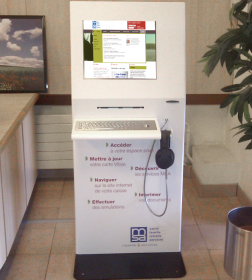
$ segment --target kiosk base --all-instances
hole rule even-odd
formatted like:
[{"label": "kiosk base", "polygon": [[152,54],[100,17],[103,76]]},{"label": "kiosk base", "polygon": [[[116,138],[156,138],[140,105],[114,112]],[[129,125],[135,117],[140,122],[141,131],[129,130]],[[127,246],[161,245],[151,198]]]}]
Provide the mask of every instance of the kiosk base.
[{"label": "kiosk base", "polygon": [[181,253],[179,252],[171,252],[167,253],[141,253],[119,254],[88,254],[76,255],[75,263],[74,276],[77,280],[92,279],[131,279],[162,278],[179,278],[185,276],[186,272]]}]

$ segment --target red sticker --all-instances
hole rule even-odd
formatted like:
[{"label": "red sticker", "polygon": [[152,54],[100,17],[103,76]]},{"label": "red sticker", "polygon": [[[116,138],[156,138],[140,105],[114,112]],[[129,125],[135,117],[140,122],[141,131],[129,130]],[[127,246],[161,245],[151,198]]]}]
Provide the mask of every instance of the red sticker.
[{"label": "red sticker", "polygon": [[127,21],[127,29],[131,29],[135,30],[140,29],[145,29],[145,21]]}]

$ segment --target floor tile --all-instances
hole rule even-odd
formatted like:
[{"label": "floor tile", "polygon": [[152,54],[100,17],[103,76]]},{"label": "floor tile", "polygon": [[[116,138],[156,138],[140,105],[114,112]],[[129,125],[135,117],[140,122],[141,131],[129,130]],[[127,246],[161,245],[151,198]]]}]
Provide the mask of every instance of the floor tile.
[{"label": "floor tile", "polygon": [[40,190],[54,190],[61,191],[63,190],[64,180],[54,179],[44,179],[42,180],[37,180],[36,184],[35,185],[35,191]]},{"label": "floor tile", "polygon": [[61,202],[60,207],[63,207],[74,208],[74,189],[64,188]]},{"label": "floor tile", "polygon": [[40,219],[44,220],[49,219],[56,219],[58,218],[59,210],[61,208],[57,207],[33,207],[26,213],[25,218],[27,220],[40,220]]},{"label": "floor tile", "polygon": [[220,223],[222,224],[218,224],[214,223],[216,224],[211,224],[199,225],[199,228],[204,240],[207,247],[207,249],[224,249],[225,247],[226,226],[226,224]]},{"label": "floor tile", "polygon": [[55,254],[70,253],[75,253],[75,223],[57,223],[53,240],[51,253]]},{"label": "floor tile", "polygon": [[188,190],[186,196],[188,200],[189,204],[192,208],[198,205],[198,204],[205,205],[222,204],[231,204],[231,203],[228,197],[207,198],[203,198],[199,197],[196,189],[194,188],[190,188],[192,189]]},{"label": "floor tile", "polygon": [[183,190],[186,196],[189,192],[190,194],[190,190],[195,189],[194,185],[193,184],[191,179],[189,178],[184,177],[183,180]]},{"label": "floor tile", "polygon": [[232,205],[230,204],[211,204],[209,205],[198,203],[191,208],[194,216],[198,224],[204,224],[221,223],[226,224],[227,215],[230,210],[232,209]]},{"label": "floor tile", "polygon": [[73,276],[74,269],[75,255],[76,254],[51,254],[50,257],[47,274],[46,275],[46,280],[70,280],[75,279]]},{"label": "floor tile", "polygon": [[231,203],[233,206],[233,208],[241,207],[244,206],[239,200],[237,197],[229,197],[229,199]]},{"label": "floor tile", "polygon": [[196,225],[196,221],[194,217],[190,207],[189,205],[186,197],[183,197],[182,214],[182,225]]},{"label": "floor tile", "polygon": [[55,191],[47,190],[39,190],[35,192],[32,203],[32,206],[39,207],[60,207],[62,195],[62,191],[53,190]]},{"label": "floor tile", "polygon": [[215,267],[218,275],[220,279],[232,279],[226,272],[224,268],[224,250],[210,250],[210,255],[214,264]]},{"label": "floor tile", "polygon": [[48,264],[49,254],[40,254],[36,255],[20,255],[10,256],[7,260],[4,266],[0,272],[0,279],[3,280],[34,280],[45,279]]},{"label": "floor tile", "polygon": [[46,222],[40,221],[42,222],[24,221],[23,221],[21,225],[17,235],[23,235],[25,230],[38,229],[55,229],[56,225],[56,223]]},{"label": "floor tile", "polygon": [[74,189],[74,181],[72,180],[65,180],[64,185],[64,189]]},{"label": "floor tile", "polygon": [[180,279],[185,279],[187,280],[192,279],[197,280],[195,279],[209,280],[218,279],[215,269],[209,254],[207,250],[200,250],[190,249],[192,250],[187,250],[183,251],[182,249],[182,254],[186,269],[187,273],[185,277]]},{"label": "floor tile", "polygon": [[61,207],[59,208],[58,219],[74,219],[75,217],[75,209],[71,207]]},{"label": "floor tile", "polygon": [[201,235],[201,233],[197,225],[187,226],[182,225],[182,239],[181,244],[182,250],[187,250],[194,249],[201,250],[205,250],[207,249],[203,239]]},{"label": "floor tile", "polygon": [[[26,214],[25,220],[21,225],[19,230],[9,257],[4,267],[0,272],[0,280],[28,280],[32,279],[61,280],[73,280],[73,275],[75,255],[75,223],[64,222],[64,219],[74,219],[74,184],[73,180],[51,180],[47,179],[38,181]],[[180,279],[191,280],[224,280],[231,279],[226,273],[223,267],[224,256],[225,230],[227,213],[233,208],[241,206],[238,198],[200,198],[190,178],[184,178],[184,183],[182,231],[182,254],[187,271],[187,275]],[[51,219],[61,219],[60,223],[43,222],[39,222],[40,219],[50,220]]]},{"label": "floor tile", "polygon": [[11,252],[12,256],[14,254],[18,255],[23,254],[49,254],[51,249],[54,233],[55,228],[54,230],[55,225],[53,224],[28,224],[23,227],[24,228],[21,227],[14,242]]}]

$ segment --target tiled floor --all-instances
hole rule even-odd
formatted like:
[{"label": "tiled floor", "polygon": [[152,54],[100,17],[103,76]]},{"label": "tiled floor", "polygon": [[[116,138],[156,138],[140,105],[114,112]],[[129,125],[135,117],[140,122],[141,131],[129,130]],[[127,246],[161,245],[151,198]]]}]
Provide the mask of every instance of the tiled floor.
[{"label": "tiled floor", "polygon": [[[24,219],[21,225],[9,257],[0,273],[0,280],[66,280],[73,279],[73,272],[75,252],[74,221],[74,198],[73,181],[65,180],[47,180],[37,182],[31,201]],[[223,268],[223,260],[225,237],[226,216],[229,210],[241,205],[237,198],[199,198],[197,193],[190,179],[184,178],[183,220],[182,231],[182,253],[186,268],[188,274],[183,279],[206,280],[223,279],[231,279],[225,272]]]}]

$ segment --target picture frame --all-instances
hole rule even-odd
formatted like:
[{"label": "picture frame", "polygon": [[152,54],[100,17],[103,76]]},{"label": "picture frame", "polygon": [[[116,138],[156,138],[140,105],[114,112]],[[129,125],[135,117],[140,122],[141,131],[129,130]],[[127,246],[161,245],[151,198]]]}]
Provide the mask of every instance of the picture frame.
[{"label": "picture frame", "polygon": [[47,72],[46,45],[45,24],[45,16],[18,16],[0,15],[0,93],[47,93],[48,89]]}]

